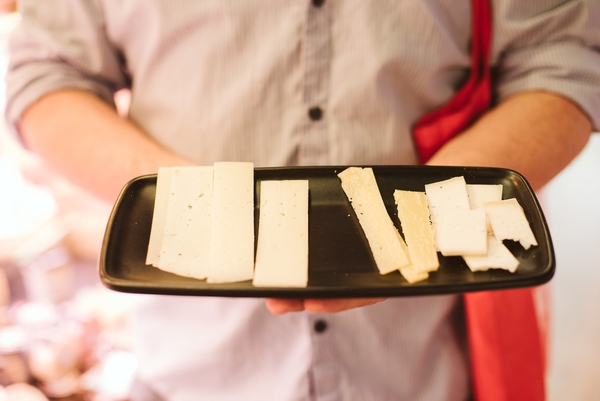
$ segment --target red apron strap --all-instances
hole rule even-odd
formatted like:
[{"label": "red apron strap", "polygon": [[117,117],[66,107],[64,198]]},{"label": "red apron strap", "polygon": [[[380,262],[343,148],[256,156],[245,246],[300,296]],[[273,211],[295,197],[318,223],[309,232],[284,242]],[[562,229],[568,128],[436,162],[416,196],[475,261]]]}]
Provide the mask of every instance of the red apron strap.
[{"label": "red apron strap", "polygon": [[471,73],[466,83],[449,102],[440,108],[420,118],[413,128],[413,136],[419,152],[421,162],[425,163],[441,146],[455,135],[462,131],[489,108],[491,97],[491,81],[489,63],[489,57],[491,38],[491,14],[488,0],[473,0],[473,12],[471,56]]},{"label": "red apron strap", "polygon": [[[545,399],[545,354],[531,289],[468,293],[464,297],[474,394],[477,401],[540,401]],[[448,103],[418,120],[412,132],[423,164],[447,141],[464,130],[490,107],[491,85],[489,59],[492,19],[489,0],[473,0],[473,21],[471,71],[468,81]]]}]

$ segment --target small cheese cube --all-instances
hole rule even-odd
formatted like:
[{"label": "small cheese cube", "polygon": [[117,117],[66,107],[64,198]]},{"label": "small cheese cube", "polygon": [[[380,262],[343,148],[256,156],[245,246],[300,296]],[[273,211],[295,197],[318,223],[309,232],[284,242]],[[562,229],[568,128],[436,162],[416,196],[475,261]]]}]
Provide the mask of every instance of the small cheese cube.
[{"label": "small cheese cube", "polygon": [[343,189],[349,199],[367,239],[380,274],[386,274],[405,266],[409,265],[409,260],[401,244],[402,239],[388,214],[383,201],[372,168],[350,167],[338,174]]},{"label": "small cheese cube", "polygon": [[219,162],[214,164],[214,182],[210,260],[210,268],[206,282],[217,283],[245,281],[253,278],[254,264],[254,167],[252,163],[236,162]]},{"label": "small cheese cube", "polygon": [[255,269],[253,285],[259,287],[307,287],[308,281],[308,180],[292,180],[288,181],[262,181],[260,192],[260,214]]}]

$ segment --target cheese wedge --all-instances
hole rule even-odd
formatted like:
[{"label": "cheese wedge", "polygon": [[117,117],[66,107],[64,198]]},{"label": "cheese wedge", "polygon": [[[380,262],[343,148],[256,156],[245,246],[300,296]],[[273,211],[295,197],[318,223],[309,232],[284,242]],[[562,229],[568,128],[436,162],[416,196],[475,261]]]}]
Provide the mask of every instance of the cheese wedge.
[{"label": "cheese wedge", "polygon": [[309,189],[308,180],[290,180],[288,181],[262,181],[260,185],[260,214],[257,245],[257,249],[253,285],[259,287],[306,287],[308,283],[308,193]]},{"label": "cheese wedge", "polygon": [[538,244],[523,210],[515,198],[500,201],[484,203],[484,208],[493,231],[497,239],[501,241],[507,239],[520,242],[524,249],[528,249],[533,245],[538,245]]},{"label": "cheese wedge", "polygon": [[163,270],[183,276],[203,279],[207,277],[210,261],[211,223],[213,180],[213,166],[186,166],[171,168],[171,181],[164,233],[159,259],[154,265]]},{"label": "cheese wedge", "polygon": [[430,222],[426,195],[422,192],[395,190],[394,197],[397,207],[398,215],[408,250],[410,262],[414,269],[421,272],[429,272],[437,270],[439,266],[439,261],[435,245],[433,233]]},{"label": "cheese wedge", "polygon": [[168,201],[170,192],[172,167],[162,167],[158,169],[156,189],[153,213],[151,228],[146,260],[146,265],[151,265],[155,264],[159,261],[166,221],[168,205]]},{"label": "cheese wedge", "polygon": [[380,274],[386,274],[409,265],[409,259],[401,244],[401,238],[386,209],[383,201],[372,168],[350,167],[338,174],[343,189],[349,199],[367,239]]},{"label": "cheese wedge", "polygon": [[214,180],[210,258],[210,267],[207,279],[207,283],[220,283],[245,281],[253,278],[254,264],[254,167],[252,163],[236,162],[219,162],[214,164]]}]

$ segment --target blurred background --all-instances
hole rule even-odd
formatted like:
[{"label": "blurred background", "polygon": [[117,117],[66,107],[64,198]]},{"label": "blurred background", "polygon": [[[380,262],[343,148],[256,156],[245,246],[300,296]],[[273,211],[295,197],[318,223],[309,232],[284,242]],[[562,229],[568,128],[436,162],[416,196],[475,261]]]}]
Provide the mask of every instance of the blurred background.
[{"label": "blurred background", "polygon": [[[33,155],[23,150],[1,121],[0,126],[0,400],[63,400],[124,401],[136,368],[136,360],[128,350],[127,313],[137,296],[113,292],[100,285],[97,269],[103,234],[112,205],[103,203],[67,182]],[[600,393],[600,314],[595,310],[600,303],[600,263],[594,252],[600,244],[600,135],[595,134],[582,154],[540,193],[539,197],[550,227],[557,257],[557,274],[548,286],[552,295],[549,384],[549,401],[595,401]],[[8,38],[19,17],[14,11],[14,1],[0,0],[0,109],[4,107],[4,74],[8,61],[6,47]]]}]

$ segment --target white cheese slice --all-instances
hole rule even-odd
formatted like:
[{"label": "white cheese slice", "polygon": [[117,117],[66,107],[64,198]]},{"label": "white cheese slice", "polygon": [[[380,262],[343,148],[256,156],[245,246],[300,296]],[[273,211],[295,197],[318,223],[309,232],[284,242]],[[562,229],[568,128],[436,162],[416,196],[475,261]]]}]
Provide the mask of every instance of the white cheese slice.
[{"label": "white cheese slice", "polygon": [[383,201],[372,168],[350,167],[338,174],[343,189],[349,199],[367,239],[376,264],[381,274],[386,274],[405,266],[409,265],[409,260],[400,242],[401,238],[386,209]]},{"label": "white cheese slice", "polygon": [[158,169],[154,207],[152,221],[146,260],[145,264],[152,265],[158,263],[160,256],[166,220],[171,183],[171,179],[172,167],[162,167]]},{"label": "white cheese slice", "polygon": [[213,166],[186,166],[172,168],[171,182],[166,219],[160,257],[154,265],[163,270],[179,275],[201,279],[206,278],[209,269],[210,259],[211,225],[213,174]]},{"label": "white cheese slice", "polygon": [[253,281],[253,285],[259,287],[307,287],[308,280],[308,180],[290,180],[288,181],[262,181],[260,185],[260,212],[255,269]]},{"label": "white cheese slice", "polygon": [[418,271],[425,272],[429,272],[437,270],[439,266],[439,261],[435,245],[433,233],[430,222],[426,195],[422,192],[395,190],[394,197],[397,207],[398,215],[408,250],[409,258],[412,266]]},{"label": "white cheese slice", "polygon": [[516,271],[519,264],[518,260],[508,249],[504,244],[495,237],[493,233],[488,233],[488,251],[486,255],[466,255],[462,257],[471,271],[485,271],[491,268],[498,268],[510,271],[512,274]]},{"label": "white cheese slice", "polygon": [[[467,184],[467,191],[469,199],[470,207],[473,210],[483,208],[483,203],[502,200],[503,187],[502,184]],[[487,224],[487,228],[488,232],[492,232],[491,226],[488,219]]]},{"label": "white cheese slice", "polygon": [[502,200],[503,186],[502,184],[467,184],[466,187],[467,190],[470,208],[473,210],[475,209],[482,208],[484,203],[494,201],[498,201]]},{"label": "white cheese slice", "polygon": [[449,179],[424,185],[427,198],[433,232],[437,250],[441,251],[439,240],[440,234],[437,232],[441,229],[438,226],[439,216],[445,213],[451,214],[455,210],[470,210],[469,200],[464,177],[460,176]]},{"label": "white cheese slice", "polygon": [[524,212],[521,206],[515,198],[504,200],[484,203],[484,207],[496,238],[501,241],[507,239],[520,242],[524,249],[528,249],[533,245],[538,245]]},{"label": "white cheese slice", "polygon": [[487,253],[487,237],[486,214],[482,208],[475,210],[454,210],[450,213],[439,214],[437,226],[436,239],[440,252],[445,256],[479,255]]},{"label": "white cheese slice", "polygon": [[454,256],[478,254],[485,254],[487,250],[487,239],[486,216],[483,210],[471,210],[469,200],[465,178],[461,176],[425,185],[425,189],[430,212],[436,247],[444,256]]},{"label": "white cheese slice", "polygon": [[206,282],[213,283],[236,282],[253,279],[254,261],[254,169],[253,163],[237,162],[219,162],[214,164],[214,182],[210,260],[210,269]]}]

